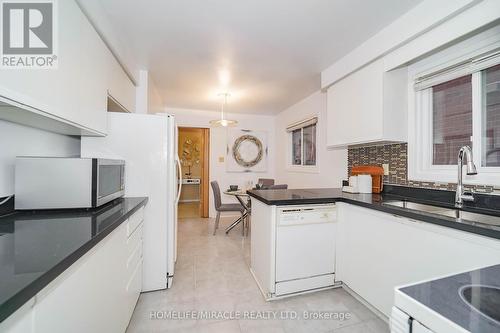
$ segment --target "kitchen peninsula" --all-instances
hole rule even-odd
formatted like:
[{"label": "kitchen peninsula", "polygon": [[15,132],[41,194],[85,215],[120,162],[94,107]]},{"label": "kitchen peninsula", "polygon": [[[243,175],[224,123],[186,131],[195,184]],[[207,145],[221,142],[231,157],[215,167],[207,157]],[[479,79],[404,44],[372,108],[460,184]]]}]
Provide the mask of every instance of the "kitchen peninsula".
[{"label": "kitchen peninsula", "polygon": [[[488,223],[480,223],[462,218],[452,217],[447,213],[459,211],[453,207],[454,193],[449,191],[418,189],[388,185],[382,194],[358,194],[344,193],[339,189],[252,190],[248,192],[252,199],[252,255],[251,270],[265,298],[269,300],[311,290],[341,286],[361,299],[382,317],[389,318],[394,304],[394,291],[396,287],[483,267],[500,264],[500,216],[497,201],[491,201],[491,197],[477,195],[474,205],[465,205],[460,211],[487,217]],[[280,280],[278,272],[280,265],[294,269],[304,264],[317,272],[314,283],[303,284],[291,279],[294,288],[280,290],[280,283],[288,281]],[[323,252],[309,253],[307,259],[299,256],[295,262],[283,261],[287,259],[282,253],[303,247],[309,237],[307,228],[292,234],[291,229],[306,225],[315,228],[322,224],[324,229],[316,229],[316,241],[307,243],[315,251],[321,248]],[[331,254],[324,253],[328,246],[327,238],[331,243]],[[456,261],[449,258],[461,258]]]}]

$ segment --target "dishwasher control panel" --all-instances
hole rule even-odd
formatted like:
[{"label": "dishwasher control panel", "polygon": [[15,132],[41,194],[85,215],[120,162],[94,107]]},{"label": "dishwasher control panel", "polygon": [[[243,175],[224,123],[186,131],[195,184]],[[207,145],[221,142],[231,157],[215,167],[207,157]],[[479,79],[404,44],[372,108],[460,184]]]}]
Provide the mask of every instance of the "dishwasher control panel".
[{"label": "dishwasher control panel", "polygon": [[336,208],[334,204],[330,205],[318,205],[296,206],[282,207],[278,208],[278,225],[281,226],[305,224],[324,223],[330,223],[336,221]]}]

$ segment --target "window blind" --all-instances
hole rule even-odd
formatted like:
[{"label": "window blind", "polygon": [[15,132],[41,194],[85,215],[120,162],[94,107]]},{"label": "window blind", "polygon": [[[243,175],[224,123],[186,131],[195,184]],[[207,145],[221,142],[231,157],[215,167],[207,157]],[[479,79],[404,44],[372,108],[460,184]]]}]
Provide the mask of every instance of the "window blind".
[{"label": "window blind", "polygon": [[422,90],[451,80],[483,70],[496,64],[500,63],[500,49],[496,49],[495,51],[466,59],[452,65],[449,65],[440,69],[435,70],[430,73],[425,73],[416,77],[414,85],[415,90]]},{"label": "window blind", "polygon": [[295,130],[299,129],[312,125],[316,124],[318,120],[318,117],[316,116],[309,118],[290,124],[286,129],[287,132],[291,132]]}]

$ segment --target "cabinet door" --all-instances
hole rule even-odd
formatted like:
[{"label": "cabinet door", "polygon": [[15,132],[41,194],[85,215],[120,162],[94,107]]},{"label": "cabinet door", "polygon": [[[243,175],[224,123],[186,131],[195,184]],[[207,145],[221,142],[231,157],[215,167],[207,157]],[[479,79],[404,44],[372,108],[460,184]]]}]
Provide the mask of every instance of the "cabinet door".
[{"label": "cabinet door", "polygon": [[135,112],[135,86],[126,74],[120,65],[110,53],[111,59],[109,69],[110,73],[108,91],[109,95],[113,98],[124,107],[127,111],[131,112]]},{"label": "cabinet door", "polygon": [[79,71],[78,78],[79,88],[76,92],[76,97],[78,104],[74,106],[78,114],[73,115],[78,122],[86,126],[104,133],[106,132],[107,90],[109,82],[109,69],[107,60],[109,56],[109,51],[91,24],[86,19],[81,22],[79,43],[85,47],[84,55],[79,61]]},{"label": "cabinet door", "polygon": [[16,69],[0,70],[0,95],[59,117],[77,122],[78,102],[74,97],[79,88],[79,71],[78,61],[83,55],[83,46],[78,42],[84,17],[74,1],[61,1],[57,4],[59,8],[58,23],[58,69]]},{"label": "cabinet door", "polygon": [[34,298],[33,298],[22,306],[2,322],[0,324],[0,332],[17,333],[34,333],[33,321],[34,315],[33,306],[35,302]]},{"label": "cabinet door", "polygon": [[338,207],[339,211],[336,276],[348,286],[385,315],[389,317],[393,303],[395,287],[441,276],[448,275],[490,265],[500,264],[500,242],[480,236],[448,228],[412,220],[351,205],[340,203]]},{"label": "cabinet door", "polygon": [[327,138],[327,142],[328,146],[346,146],[346,145],[380,140],[383,136],[383,76],[384,72],[382,60],[378,60],[343,79],[329,88],[327,94],[327,121],[328,125]]},{"label": "cabinet door", "polygon": [[127,296],[125,292],[126,282],[126,228],[124,222],[93,249],[37,295],[38,300],[34,308],[34,326],[36,332],[64,333],[69,332],[81,333],[94,332],[124,332],[130,319],[126,304]]},{"label": "cabinet door", "polygon": [[[0,95],[12,100],[56,117],[69,122],[78,127],[83,127],[105,134],[106,130],[107,95],[109,90],[115,99],[126,107],[131,113],[135,108],[135,87],[117,61],[78,6],[74,0],[58,1],[58,68],[38,70],[32,69],[18,69],[0,70]],[[23,118],[18,120],[23,124]]]}]

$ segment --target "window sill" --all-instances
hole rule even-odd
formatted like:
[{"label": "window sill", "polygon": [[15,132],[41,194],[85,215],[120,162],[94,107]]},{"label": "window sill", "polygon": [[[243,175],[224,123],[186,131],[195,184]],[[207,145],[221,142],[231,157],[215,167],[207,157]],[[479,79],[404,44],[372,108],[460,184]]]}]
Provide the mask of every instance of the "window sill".
[{"label": "window sill", "polygon": [[292,165],[288,165],[286,169],[286,170],[290,172],[303,173],[319,173],[319,166],[304,166]]},{"label": "window sill", "polygon": [[[457,183],[458,173],[455,166],[455,170],[444,169],[413,170],[409,169],[408,176],[408,180],[429,182],[448,183]],[[500,186],[500,178],[498,172],[493,170],[489,171],[484,171],[478,170],[478,175],[470,176],[466,175],[464,169],[463,183],[471,185],[481,185]]]}]

